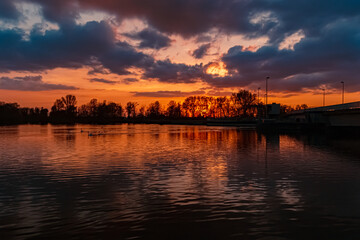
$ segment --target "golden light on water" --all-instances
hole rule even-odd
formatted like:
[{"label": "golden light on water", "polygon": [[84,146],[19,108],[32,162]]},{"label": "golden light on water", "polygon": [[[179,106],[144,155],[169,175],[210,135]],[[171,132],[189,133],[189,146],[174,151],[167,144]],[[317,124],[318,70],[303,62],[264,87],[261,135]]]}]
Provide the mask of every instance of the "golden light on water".
[{"label": "golden light on water", "polygon": [[228,73],[228,72],[224,63],[222,62],[216,62],[212,63],[207,67],[206,72],[207,74],[216,75],[222,77],[226,76]]}]

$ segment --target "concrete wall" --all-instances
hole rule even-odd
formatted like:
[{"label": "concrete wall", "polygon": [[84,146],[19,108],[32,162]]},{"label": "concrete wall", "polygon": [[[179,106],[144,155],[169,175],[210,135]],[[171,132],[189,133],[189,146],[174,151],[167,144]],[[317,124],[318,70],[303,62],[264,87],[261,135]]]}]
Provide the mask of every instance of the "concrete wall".
[{"label": "concrete wall", "polygon": [[327,116],[330,126],[339,127],[360,127],[360,113],[356,113],[358,114],[337,114],[329,115]]}]

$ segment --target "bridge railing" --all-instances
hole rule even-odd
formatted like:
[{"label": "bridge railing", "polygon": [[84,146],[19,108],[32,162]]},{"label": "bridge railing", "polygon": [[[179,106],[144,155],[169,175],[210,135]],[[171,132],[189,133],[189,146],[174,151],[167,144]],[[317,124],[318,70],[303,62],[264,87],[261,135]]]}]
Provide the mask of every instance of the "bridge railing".
[{"label": "bridge railing", "polygon": [[356,102],[355,102],[343,104],[333,105],[321,107],[312,108],[301,110],[297,110],[290,113],[291,114],[299,114],[307,112],[319,112],[332,111],[341,110],[356,109],[360,108],[360,101]]}]

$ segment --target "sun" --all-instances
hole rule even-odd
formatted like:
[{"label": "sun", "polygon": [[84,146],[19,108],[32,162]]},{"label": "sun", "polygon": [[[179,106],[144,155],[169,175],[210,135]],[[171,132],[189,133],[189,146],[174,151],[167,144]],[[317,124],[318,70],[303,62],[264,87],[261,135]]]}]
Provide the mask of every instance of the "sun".
[{"label": "sun", "polygon": [[222,62],[214,62],[209,64],[206,70],[206,73],[209,74],[218,76],[223,77],[227,75],[228,73],[228,72],[224,63]]}]

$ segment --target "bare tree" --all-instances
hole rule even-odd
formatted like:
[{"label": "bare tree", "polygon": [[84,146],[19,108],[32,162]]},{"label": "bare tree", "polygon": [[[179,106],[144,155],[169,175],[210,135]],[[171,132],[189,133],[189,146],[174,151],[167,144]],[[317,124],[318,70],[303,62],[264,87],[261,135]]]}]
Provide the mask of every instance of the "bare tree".
[{"label": "bare tree", "polygon": [[252,116],[255,114],[256,106],[256,94],[251,93],[250,91],[245,90],[241,90],[237,93],[233,93],[231,97],[233,101],[234,104],[234,108],[238,116],[247,117]]},{"label": "bare tree", "polygon": [[128,102],[126,106],[127,117],[129,118],[137,116],[136,115],[136,108],[138,105],[138,103],[136,102]]}]

